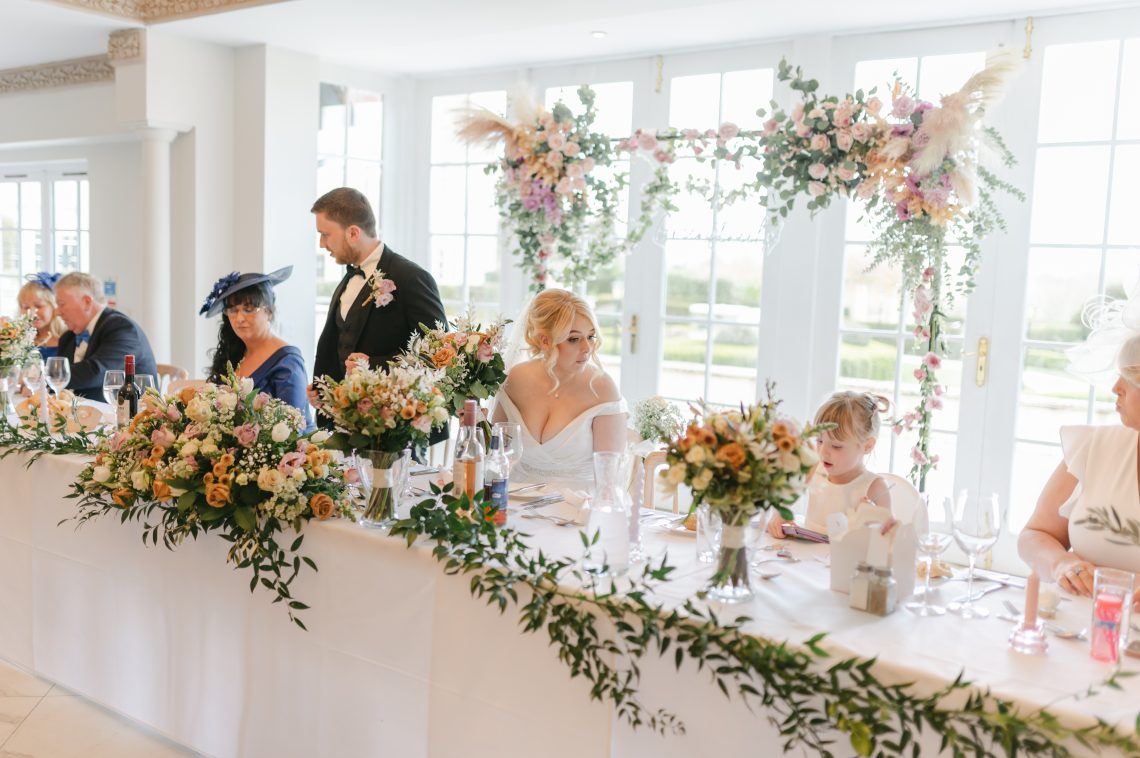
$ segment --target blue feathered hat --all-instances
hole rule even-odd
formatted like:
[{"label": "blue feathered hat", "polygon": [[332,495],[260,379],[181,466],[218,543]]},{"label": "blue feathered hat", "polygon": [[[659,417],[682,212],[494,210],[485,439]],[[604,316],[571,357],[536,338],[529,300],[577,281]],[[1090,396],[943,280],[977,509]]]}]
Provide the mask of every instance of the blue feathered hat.
[{"label": "blue feathered hat", "polygon": [[274,286],[289,278],[294,266],[288,266],[267,274],[261,273],[252,273],[240,274],[235,271],[219,279],[214,285],[200,310],[200,314],[210,318],[218,315],[223,309],[225,301],[229,296],[243,289],[266,282]]}]

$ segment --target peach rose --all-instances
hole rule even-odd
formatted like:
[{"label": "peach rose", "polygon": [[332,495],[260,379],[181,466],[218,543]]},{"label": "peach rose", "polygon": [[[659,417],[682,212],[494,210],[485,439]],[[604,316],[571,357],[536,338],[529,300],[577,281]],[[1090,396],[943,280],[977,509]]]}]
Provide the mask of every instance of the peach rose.
[{"label": "peach rose", "polygon": [[437,368],[444,368],[451,364],[457,354],[453,348],[446,346],[436,352],[432,357],[433,365]]},{"label": "peach rose", "polygon": [[152,491],[155,498],[160,501],[163,502],[169,501],[173,496],[172,490],[166,482],[156,479],[152,485]]},{"label": "peach rose", "polygon": [[740,444],[733,442],[725,445],[718,449],[715,456],[718,459],[724,461],[734,468],[739,468],[746,462],[746,455],[744,450]]},{"label": "peach rose", "polygon": [[118,488],[113,491],[112,496],[113,502],[120,507],[127,508],[133,503],[135,498],[133,492],[128,488]]},{"label": "peach rose", "polygon": [[223,508],[228,504],[230,497],[230,489],[227,485],[221,484],[208,484],[206,488],[206,497],[208,505],[217,508]]},{"label": "peach rose", "polygon": [[320,520],[328,519],[332,514],[335,506],[334,502],[330,496],[324,493],[317,493],[310,498],[309,505],[314,517]]},{"label": "peach rose", "polygon": [[197,393],[197,389],[192,386],[183,388],[179,393],[178,396],[179,401],[185,404],[195,397]]},{"label": "peach rose", "polygon": [[416,415],[415,408],[414,404],[407,404],[401,409],[400,414],[401,418],[405,420],[411,420]]}]

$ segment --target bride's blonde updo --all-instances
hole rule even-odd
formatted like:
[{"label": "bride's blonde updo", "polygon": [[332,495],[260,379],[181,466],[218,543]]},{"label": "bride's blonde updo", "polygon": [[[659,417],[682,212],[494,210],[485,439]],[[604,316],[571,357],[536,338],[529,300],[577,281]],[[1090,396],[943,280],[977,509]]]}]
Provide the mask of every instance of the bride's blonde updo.
[{"label": "bride's blonde updo", "polygon": [[[560,289],[546,289],[535,297],[529,309],[525,329],[525,340],[532,357],[541,357],[546,371],[553,381],[552,394],[559,388],[559,381],[553,370],[557,360],[557,345],[568,339],[576,318],[580,315],[589,321],[597,337],[591,348],[591,360],[599,369],[604,370],[597,354],[602,342],[602,334],[593,310],[585,300],[571,292]],[[590,381],[590,387],[593,392],[594,375]],[[547,347],[542,346],[546,337]]]}]

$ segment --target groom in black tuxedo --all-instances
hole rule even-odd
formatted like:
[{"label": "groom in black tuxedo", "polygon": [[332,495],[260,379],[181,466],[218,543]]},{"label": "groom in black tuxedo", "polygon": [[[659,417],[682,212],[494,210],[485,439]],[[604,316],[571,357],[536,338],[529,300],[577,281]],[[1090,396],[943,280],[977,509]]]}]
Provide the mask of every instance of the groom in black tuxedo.
[{"label": "groom in black tuxedo", "polygon": [[[447,321],[436,283],[431,274],[420,266],[389,249],[378,239],[375,218],[367,198],[354,188],[338,188],[320,197],[312,207],[321,244],[338,264],[346,265],[348,269],[332,296],[328,317],[318,340],[314,365],[314,377],[325,375],[336,381],[342,381],[346,372],[346,360],[365,356],[373,367],[384,366],[402,352],[421,323],[431,327]],[[432,441],[446,438],[446,428],[432,433]]]}]

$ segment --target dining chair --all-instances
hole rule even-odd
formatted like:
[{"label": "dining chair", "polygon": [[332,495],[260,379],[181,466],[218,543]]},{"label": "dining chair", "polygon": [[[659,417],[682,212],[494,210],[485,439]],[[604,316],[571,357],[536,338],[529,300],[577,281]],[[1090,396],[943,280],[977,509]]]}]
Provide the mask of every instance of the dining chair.
[{"label": "dining chair", "polygon": [[920,504],[920,495],[918,491],[908,480],[901,476],[889,473],[879,474],[891,489],[890,492],[891,510],[893,517],[902,523],[914,523],[917,514],[921,511]]},{"label": "dining chair", "polygon": [[164,394],[175,394],[185,388],[190,387],[198,388],[208,383],[204,380],[198,379],[189,379],[184,377],[179,379],[171,379]]},{"label": "dining chair", "polygon": [[158,375],[157,377],[158,391],[162,394],[166,394],[170,389],[170,385],[173,381],[180,380],[187,380],[189,376],[188,370],[184,368],[170,364],[157,363],[156,367]]}]

